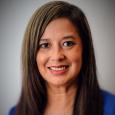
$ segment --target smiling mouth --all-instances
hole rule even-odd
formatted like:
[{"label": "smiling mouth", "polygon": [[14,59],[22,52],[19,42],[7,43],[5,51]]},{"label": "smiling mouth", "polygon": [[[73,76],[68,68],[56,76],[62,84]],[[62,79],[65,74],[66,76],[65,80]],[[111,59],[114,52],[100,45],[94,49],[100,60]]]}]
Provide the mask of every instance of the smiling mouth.
[{"label": "smiling mouth", "polygon": [[51,73],[52,74],[58,76],[59,74],[59,76],[64,74],[68,71],[69,65],[63,65],[59,66],[54,66],[48,67],[48,68]]},{"label": "smiling mouth", "polygon": [[49,70],[60,71],[66,70],[69,66],[70,65],[63,65],[59,66],[54,66],[48,67]]}]

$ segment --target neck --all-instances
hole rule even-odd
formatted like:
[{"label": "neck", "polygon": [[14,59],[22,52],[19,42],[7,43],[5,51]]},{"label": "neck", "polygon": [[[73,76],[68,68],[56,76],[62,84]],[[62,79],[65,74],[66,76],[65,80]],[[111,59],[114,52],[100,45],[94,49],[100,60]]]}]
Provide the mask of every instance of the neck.
[{"label": "neck", "polygon": [[[76,86],[62,87],[64,86],[60,87],[52,87],[48,86],[47,88],[48,96],[48,101],[46,109],[47,110],[49,111],[50,110],[57,110],[58,115],[60,115],[58,114],[63,112],[61,111],[65,112],[63,114],[72,112],[73,111],[74,101],[77,90]],[[54,113],[55,115],[56,111]]]},{"label": "neck", "polygon": [[77,89],[75,86],[65,87],[61,86],[63,87],[49,87],[47,88],[48,94],[48,100],[50,101],[55,100],[59,99],[58,98],[63,100],[64,99],[68,100],[68,99],[72,98],[72,100],[74,96],[75,97]]}]

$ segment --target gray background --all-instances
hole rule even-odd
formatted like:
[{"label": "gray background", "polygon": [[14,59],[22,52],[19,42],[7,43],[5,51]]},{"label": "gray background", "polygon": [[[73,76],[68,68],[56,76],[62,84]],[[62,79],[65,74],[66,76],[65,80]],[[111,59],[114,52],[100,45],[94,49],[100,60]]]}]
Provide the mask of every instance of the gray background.
[{"label": "gray background", "polygon": [[[22,40],[24,33],[25,29],[29,19],[35,10],[40,6],[50,0],[3,0],[1,1],[0,2],[0,115],[7,115],[7,114],[9,110],[17,101],[19,97],[21,88],[21,76],[20,57]],[[94,44],[97,63],[98,73],[98,77],[101,88],[102,88],[110,92],[115,94],[115,83],[114,85],[115,79],[115,60],[114,62],[115,56],[115,50],[114,52],[115,46],[115,12],[115,4],[114,0],[64,0],[75,4],[76,5],[82,9],[85,13],[88,19],[91,28]]]}]

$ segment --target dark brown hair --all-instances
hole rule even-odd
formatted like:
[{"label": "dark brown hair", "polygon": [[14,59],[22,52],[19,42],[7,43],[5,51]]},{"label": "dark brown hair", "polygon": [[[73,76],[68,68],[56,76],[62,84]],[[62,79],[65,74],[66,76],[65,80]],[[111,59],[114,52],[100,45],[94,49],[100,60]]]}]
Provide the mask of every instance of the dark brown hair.
[{"label": "dark brown hair", "polygon": [[46,106],[47,100],[47,93],[44,81],[39,72],[38,69],[36,61],[36,53],[37,55],[39,41],[44,32],[45,29],[50,22],[58,18],[64,17],[70,20],[73,24],[78,30],[78,31],[83,43],[83,63],[79,76],[79,88],[76,96],[75,99],[73,111],[73,115],[102,115],[102,101],[99,86],[97,81],[96,68],[96,64],[95,60],[94,51],[91,34],[88,22],[85,15],[84,14],[78,7],[66,2],[62,1],[54,1],[47,3],[38,9],[33,15],[30,20],[26,30],[25,32],[22,50],[22,68],[23,74],[22,72],[23,78],[23,82],[21,96],[19,101],[16,107],[16,115],[42,115]]}]

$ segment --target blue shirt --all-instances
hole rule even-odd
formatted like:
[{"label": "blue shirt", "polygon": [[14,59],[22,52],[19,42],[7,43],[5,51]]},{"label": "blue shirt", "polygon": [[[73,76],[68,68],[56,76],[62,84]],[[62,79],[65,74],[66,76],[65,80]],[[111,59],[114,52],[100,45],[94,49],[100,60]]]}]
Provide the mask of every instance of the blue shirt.
[{"label": "blue shirt", "polygon": [[[103,111],[104,109],[103,113],[105,113],[102,115],[115,115],[115,95],[109,93],[105,91],[102,91],[102,94],[104,102],[104,105],[103,108],[104,106]],[[8,115],[16,115],[14,114],[15,112],[15,107],[11,109]]]},{"label": "blue shirt", "polygon": [[105,91],[102,92],[104,103],[104,114],[102,115],[115,115],[115,95],[109,93]]}]

